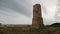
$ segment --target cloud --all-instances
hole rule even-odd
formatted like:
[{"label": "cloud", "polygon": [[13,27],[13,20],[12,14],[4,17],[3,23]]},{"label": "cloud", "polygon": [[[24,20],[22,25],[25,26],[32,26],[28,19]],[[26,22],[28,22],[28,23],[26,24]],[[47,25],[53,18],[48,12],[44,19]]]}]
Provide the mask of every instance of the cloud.
[{"label": "cloud", "polygon": [[32,2],[29,0],[31,2],[28,2],[28,0],[1,0],[0,3],[0,23],[5,24],[31,24],[32,23],[31,19],[32,21]]},{"label": "cloud", "polygon": [[[6,24],[8,23],[8,24],[14,23],[17,24],[17,23],[20,23],[20,24],[31,24],[32,23],[33,7],[34,4],[39,3],[41,4],[41,8],[42,8],[42,16],[43,16],[44,22],[45,24],[51,24],[52,22],[55,22],[56,14],[58,14],[59,11],[59,8],[56,8],[57,7],[57,4],[60,5],[57,3],[57,0],[0,0],[0,22]],[[57,11],[58,10],[58,12]],[[60,0],[59,0],[60,1]],[[57,18],[58,18],[58,17]],[[48,21],[49,20],[49,21]],[[51,22],[51,23],[50,22]]]},{"label": "cloud", "polygon": [[37,3],[41,4],[42,12],[42,16],[44,20],[44,24],[53,24],[51,23],[56,22],[55,19],[55,15],[57,11],[57,3],[58,5],[57,0],[32,0],[34,1],[33,4],[33,5]]},{"label": "cloud", "polygon": [[0,6],[3,7],[16,11],[19,13],[23,14],[27,16],[31,16],[32,10],[32,2],[30,1],[29,3],[27,0],[23,1],[25,0],[1,0],[0,2]]},{"label": "cloud", "polygon": [[43,18],[44,24],[45,25],[50,25],[54,23],[56,23],[55,19],[51,19]]},{"label": "cloud", "polygon": [[60,22],[60,0],[58,0],[57,3],[58,3],[57,6],[57,11],[55,15],[56,21],[56,22]]},{"label": "cloud", "polygon": [[[42,2],[42,4],[41,4],[43,8],[42,7],[43,11],[42,9],[43,13],[43,17],[45,21],[47,21],[45,23],[47,24],[49,22],[51,22],[51,23],[55,21],[55,16],[57,8],[56,10],[57,2],[57,0],[41,0]],[[45,6],[45,10],[44,8]],[[45,14],[45,15],[44,16],[44,14]],[[45,19],[46,19],[47,20],[45,20]],[[48,20],[49,20],[50,21],[48,21]]]},{"label": "cloud", "polygon": [[8,11],[12,11],[14,12],[10,12],[10,14],[5,12],[3,11],[5,10],[0,10],[1,11],[2,11],[4,12],[0,12],[1,13],[3,14],[0,14],[0,23],[5,24],[31,24],[32,22],[31,21],[32,19],[31,18],[19,13],[13,11],[14,10],[10,10]]}]

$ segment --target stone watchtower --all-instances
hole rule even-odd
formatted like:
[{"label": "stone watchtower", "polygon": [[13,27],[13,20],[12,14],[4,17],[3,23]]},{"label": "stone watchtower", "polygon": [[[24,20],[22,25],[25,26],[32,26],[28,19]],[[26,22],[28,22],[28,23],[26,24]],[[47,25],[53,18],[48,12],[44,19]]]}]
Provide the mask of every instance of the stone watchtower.
[{"label": "stone watchtower", "polygon": [[32,26],[34,28],[38,28],[43,26],[43,21],[41,11],[41,5],[39,4],[35,4],[33,7],[33,15]]}]

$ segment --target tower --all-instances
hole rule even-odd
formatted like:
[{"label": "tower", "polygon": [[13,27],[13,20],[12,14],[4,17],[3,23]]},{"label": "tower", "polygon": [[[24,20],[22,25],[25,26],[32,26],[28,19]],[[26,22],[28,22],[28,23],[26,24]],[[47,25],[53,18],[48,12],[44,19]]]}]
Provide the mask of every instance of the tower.
[{"label": "tower", "polygon": [[39,4],[35,4],[33,7],[33,14],[32,25],[33,28],[38,28],[43,26],[43,21],[41,13],[41,5]]}]

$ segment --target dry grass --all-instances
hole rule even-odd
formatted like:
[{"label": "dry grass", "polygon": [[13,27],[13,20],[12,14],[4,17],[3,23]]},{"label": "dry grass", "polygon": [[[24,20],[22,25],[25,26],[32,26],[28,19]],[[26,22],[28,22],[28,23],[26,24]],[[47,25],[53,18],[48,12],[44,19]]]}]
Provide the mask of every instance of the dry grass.
[{"label": "dry grass", "polygon": [[[57,31],[60,30],[59,28],[60,28],[60,27],[57,28],[58,27],[53,28],[55,27],[49,27],[41,29],[33,29],[29,27],[0,27],[0,34],[57,34]],[[54,30],[55,29],[57,30]],[[58,31],[58,33],[59,33],[59,32]]]}]

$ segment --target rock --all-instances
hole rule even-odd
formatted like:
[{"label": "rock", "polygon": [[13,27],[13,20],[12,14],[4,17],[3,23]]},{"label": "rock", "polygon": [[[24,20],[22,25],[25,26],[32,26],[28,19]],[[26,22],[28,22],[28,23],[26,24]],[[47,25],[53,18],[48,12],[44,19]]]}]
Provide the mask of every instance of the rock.
[{"label": "rock", "polygon": [[32,25],[33,28],[38,28],[43,26],[43,21],[41,11],[41,5],[39,4],[35,4],[33,7],[33,14]]}]

